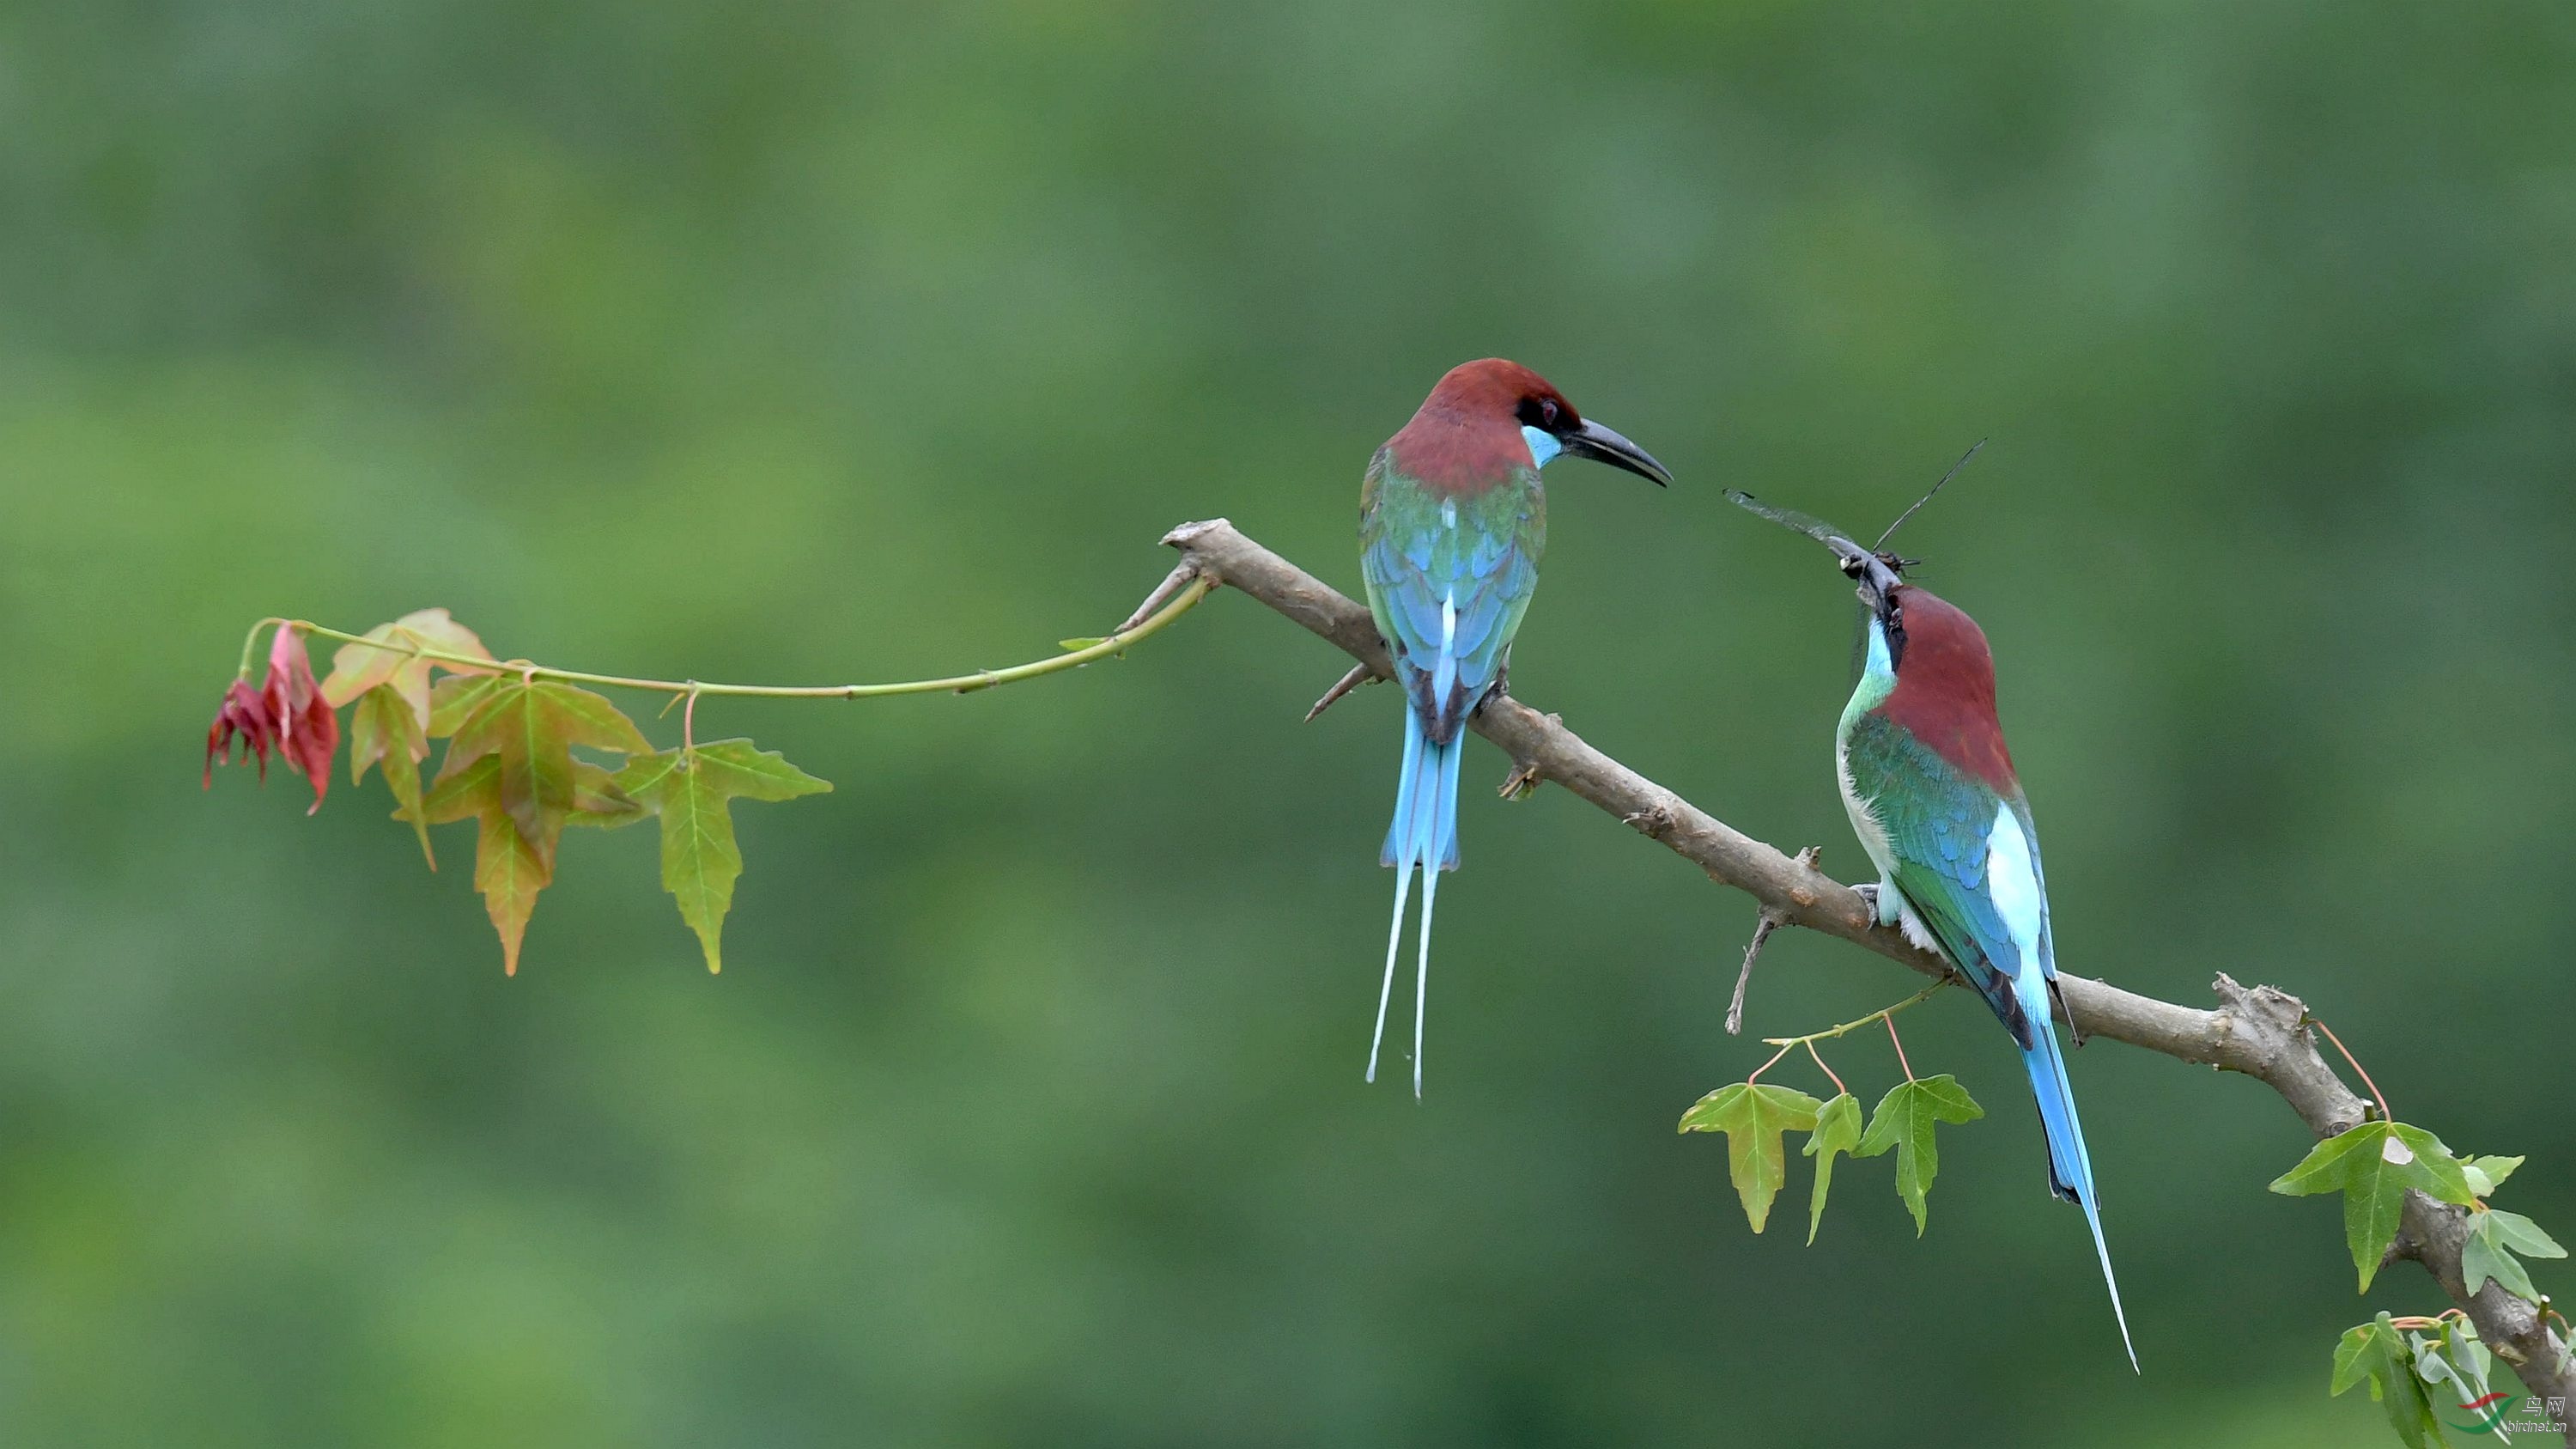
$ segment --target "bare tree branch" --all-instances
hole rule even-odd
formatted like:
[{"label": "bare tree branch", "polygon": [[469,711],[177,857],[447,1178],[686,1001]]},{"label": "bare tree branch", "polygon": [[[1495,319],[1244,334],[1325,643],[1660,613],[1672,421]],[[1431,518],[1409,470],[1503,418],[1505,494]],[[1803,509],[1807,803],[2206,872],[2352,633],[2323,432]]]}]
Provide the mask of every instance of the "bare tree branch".
[{"label": "bare tree branch", "polygon": [[[1471,727],[1510,754],[1517,777],[1552,780],[1701,867],[1712,880],[1752,895],[1765,922],[1800,926],[1849,941],[1929,977],[1947,973],[1941,959],[1906,942],[1898,929],[1875,926],[1857,893],[1814,868],[1736,830],[1586,743],[1561,722],[1497,691],[1472,716]],[[2332,1136],[2362,1123],[2366,1107],[2317,1052],[2300,1000],[2269,986],[2245,987],[2223,973],[2213,983],[2218,1009],[2198,1009],[2125,991],[2096,980],[2060,973],[2062,999],[2079,1033],[2122,1041],[2179,1059],[2248,1075],[2275,1089],[2318,1138]],[[2466,1293],[2459,1260],[2468,1234],[2467,1211],[2409,1192],[2394,1255],[2416,1258],[2471,1317],[2483,1343],[2512,1366],[2532,1394],[2576,1399],[2576,1363],[2538,1309],[2492,1282],[2473,1297]],[[1162,540],[1185,553],[1184,569],[1238,589],[1337,646],[1377,677],[1390,675],[1389,656],[1369,611],[1219,520],[1183,524]]]}]

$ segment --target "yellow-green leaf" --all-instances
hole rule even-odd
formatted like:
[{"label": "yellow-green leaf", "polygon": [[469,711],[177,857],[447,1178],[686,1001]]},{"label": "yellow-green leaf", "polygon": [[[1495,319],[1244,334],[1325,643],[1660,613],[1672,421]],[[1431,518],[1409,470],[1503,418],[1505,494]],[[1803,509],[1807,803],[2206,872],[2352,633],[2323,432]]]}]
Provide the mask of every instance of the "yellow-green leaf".
[{"label": "yellow-green leaf", "polygon": [[615,777],[617,788],[662,819],[662,878],[686,922],[699,937],[710,971],[721,971],[720,931],[742,866],[728,804],[735,797],[775,802],[831,789],[829,784],[794,767],[775,752],[760,751],[747,739],[736,739],[638,757]]},{"label": "yellow-green leaf", "polygon": [[1753,1231],[1760,1234],[1785,1177],[1784,1130],[1813,1130],[1821,1104],[1809,1094],[1770,1084],[1736,1083],[1709,1093],[1683,1115],[1679,1131],[1721,1131],[1728,1137],[1730,1174]]},{"label": "yellow-green leaf", "polygon": [[424,647],[489,661],[492,657],[474,632],[453,620],[443,607],[416,611],[367,632],[365,638],[373,643],[346,643],[335,653],[333,673],[319,685],[324,698],[335,707],[343,707],[374,689],[390,685],[412,706],[416,718],[426,727],[430,712],[430,671],[433,667],[453,673],[481,673],[472,665],[426,659],[407,650]]},{"label": "yellow-green leaf", "polygon": [[651,748],[628,718],[603,696],[562,683],[503,676],[487,682],[471,712],[458,722],[441,774],[453,773],[488,755],[499,758],[499,802],[524,836],[551,864],[554,828],[574,807],[572,746],[585,746],[636,756],[651,754]]},{"label": "yellow-green leaf", "polygon": [[427,828],[429,822],[421,809],[422,795],[419,766],[429,750],[421,719],[393,682],[385,682],[368,689],[358,700],[350,721],[350,753],[353,785],[359,781],[368,765],[377,763],[402,815],[411,820],[431,870],[437,867]]},{"label": "yellow-green leaf", "polygon": [[435,783],[424,798],[422,812],[432,824],[472,818],[479,824],[475,880],[504,950],[505,972],[514,976],[526,927],[539,892],[551,881],[554,835],[565,819],[560,813],[549,818],[547,837],[536,843],[523,836],[500,802],[500,760],[487,755]]},{"label": "yellow-green leaf", "polygon": [[1863,1131],[1862,1117],[1856,1098],[1847,1091],[1824,1103],[1817,1113],[1816,1124],[1801,1154],[1816,1158],[1811,1205],[1810,1246],[1815,1240],[1826,1201],[1836,1154],[1851,1152],[1860,1142]]}]

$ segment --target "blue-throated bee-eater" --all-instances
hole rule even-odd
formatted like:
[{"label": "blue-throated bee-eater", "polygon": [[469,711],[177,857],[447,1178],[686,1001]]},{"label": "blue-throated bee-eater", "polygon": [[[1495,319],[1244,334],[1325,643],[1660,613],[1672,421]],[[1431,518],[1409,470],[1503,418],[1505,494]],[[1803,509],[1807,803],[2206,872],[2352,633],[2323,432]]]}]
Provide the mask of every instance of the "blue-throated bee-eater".
[{"label": "blue-throated bee-eater", "polygon": [[1373,1082],[1413,870],[1423,868],[1413,1065],[1416,1096],[1422,1078],[1422,1011],[1438,871],[1457,867],[1456,807],[1464,722],[1501,680],[1511,644],[1534,591],[1546,531],[1541,469],[1558,455],[1593,458],[1666,485],[1671,477],[1650,455],[1617,433],[1585,418],[1545,379],[1512,361],[1486,359],[1462,364],[1445,374],[1410,421],[1373,455],[1362,483],[1360,542],[1367,596],[1406,698],[1402,762],[1393,819],[1381,860],[1400,872],[1367,1079]]}]

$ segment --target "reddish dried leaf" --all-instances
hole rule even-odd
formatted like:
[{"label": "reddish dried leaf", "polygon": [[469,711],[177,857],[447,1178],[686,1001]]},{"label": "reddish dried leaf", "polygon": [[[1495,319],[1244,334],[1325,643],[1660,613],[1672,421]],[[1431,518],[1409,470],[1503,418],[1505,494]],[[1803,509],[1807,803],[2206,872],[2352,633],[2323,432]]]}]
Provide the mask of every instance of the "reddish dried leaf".
[{"label": "reddish dried leaf", "polygon": [[268,754],[275,741],[275,730],[262,695],[245,680],[237,680],[227,689],[208,734],[203,785],[210,789],[212,769],[219,763],[231,763],[236,757],[256,757],[262,783]]},{"label": "reddish dried leaf", "polygon": [[277,748],[282,759],[292,768],[307,777],[314,787],[315,799],[307,814],[317,812],[328,790],[330,766],[340,738],[336,713],[320,692],[302,636],[296,629],[282,626],[276,630],[270,654],[270,670],[261,696],[275,727]]}]

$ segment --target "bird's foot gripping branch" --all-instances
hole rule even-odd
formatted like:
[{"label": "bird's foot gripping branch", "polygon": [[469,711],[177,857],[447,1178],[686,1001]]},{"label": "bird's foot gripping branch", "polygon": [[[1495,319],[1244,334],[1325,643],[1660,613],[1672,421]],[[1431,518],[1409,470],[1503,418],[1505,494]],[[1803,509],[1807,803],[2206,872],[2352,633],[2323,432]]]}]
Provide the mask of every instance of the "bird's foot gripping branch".
[{"label": "bird's foot gripping branch", "polygon": [[[1050,675],[1120,654],[1194,607],[1215,585],[1185,569],[1174,571],[1123,626],[1106,637],[1063,640],[1058,655],[1019,665],[930,680],[827,686],[740,685],[605,675],[496,658],[472,630],[432,607],[356,635],[301,620],[267,618],[254,625],[207,737],[205,784],[218,763],[255,760],[262,780],[271,752],[310,782],[318,811],[344,734],[353,784],[375,766],[433,870],[437,865],[429,825],[471,821],[476,825],[475,879],[513,975],[538,893],[553,880],[566,827],[618,828],[653,816],[661,821],[663,883],[701,943],[710,970],[720,969],[720,934],[742,866],[729,809],[735,799],[782,801],[832,787],[745,738],[701,741],[696,723],[700,703],[709,698],[857,699],[973,691]],[[680,710],[680,743],[661,750],[600,689],[660,694]],[[316,679],[306,638],[339,641],[330,675]],[[424,781],[422,769],[435,739],[448,741],[438,771]],[[265,674],[254,682],[262,633],[269,635]]]}]

